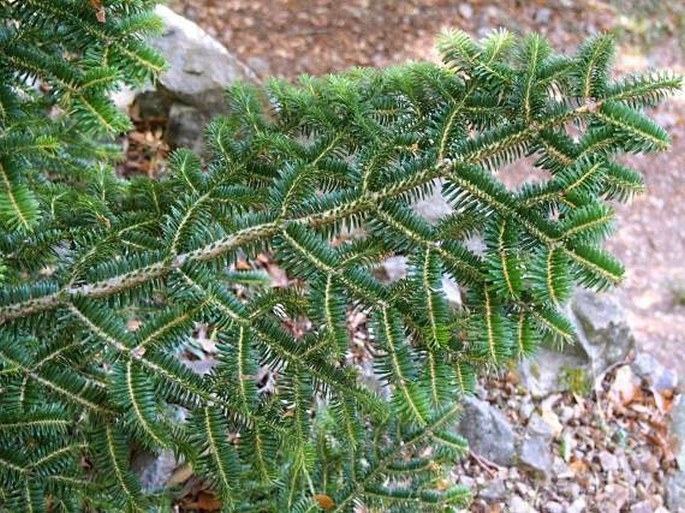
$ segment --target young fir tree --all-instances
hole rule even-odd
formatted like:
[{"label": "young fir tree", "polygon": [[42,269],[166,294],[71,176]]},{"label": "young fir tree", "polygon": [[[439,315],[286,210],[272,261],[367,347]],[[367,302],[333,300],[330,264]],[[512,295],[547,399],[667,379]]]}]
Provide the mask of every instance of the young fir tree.
[{"label": "young fir tree", "polygon": [[[275,80],[260,90],[238,85],[229,94],[232,116],[215,120],[207,129],[207,162],[185,149],[172,154],[166,178],[122,180],[102,166],[91,169],[67,158],[71,138],[39,166],[33,149],[20,159],[4,193],[20,190],[38,206],[29,224],[7,219],[0,246],[5,255],[5,284],[0,295],[0,511],[170,511],[163,494],[145,494],[130,467],[131,449],[172,450],[215,490],[226,511],[277,512],[450,511],[468,502],[468,492],[449,481],[449,470],[466,445],[451,429],[460,412],[459,398],[472,389],[477,370],[531,354],[542,341],[571,342],[575,333],[562,311],[575,285],[601,290],[621,281],[622,267],[602,246],[614,223],[610,201],[625,201],[643,189],[642,176],[614,161],[621,153],[665,150],[669,137],[642,112],[681,86],[679,78],[662,72],[616,80],[609,74],[614,45],[605,34],[588,40],[574,56],[559,56],[537,35],[520,38],[499,30],[478,43],[462,32],[449,33],[440,40],[444,64],[411,64],[384,70],[357,70],[322,78],[303,77],[295,86]],[[15,114],[3,125],[3,142],[16,125],[29,143],[58,123],[79,127],[81,88],[68,86],[53,70],[87,71],[92,54],[102,61],[110,51],[98,32],[111,29],[104,41],[129,41],[137,51],[116,53],[117,77],[135,74],[123,58],[147,53],[124,21],[143,13],[144,2],[103,2],[107,20],[103,25],[90,9],[49,11],[81,4],[74,1],[3,3],[4,41],[30,30],[73,33],[76,15],[85,21],[74,53],[65,41],[34,39],[31,58],[33,74],[54,82],[46,96],[23,93],[28,68],[18,65],[5,43],[2,58]],[[387,401],[360,383],[357,369],[346,359],[351,343],[345,320],[350,309],[366,313],[377,375],[391,393]],[[196,375],[177,358],[198,322],[210,326],[218,343],[217,366],[207,375]],[[233,261],[267,250],[300,286],[273,289],[259,272],[231,270]],[[525,155],[548,175],[547,180],[508,191],[495,172]],[[455,212],[432,225],[416,214],[410,204],[440,183]],[[379,282],[371,271],[394,253],[408,256],[408,276],[390,285]],[[464,293],[463,308],[451,308],[441,287],[444,274],[456,281]],[[99,117],[116,131],[126,126],[112,109],[103,107]],[[44,113],[42,101],[73,107],[56,120]],[[303,333],[290,329],[293,320],[307,318],[312,326]],[[267,368],[275,384],[266,392],[257,380]],[[66,161],[75,165],[54,173],[43,166]],[[475,237],[483,239],[484,251],[476,252],[465,243]]]}]

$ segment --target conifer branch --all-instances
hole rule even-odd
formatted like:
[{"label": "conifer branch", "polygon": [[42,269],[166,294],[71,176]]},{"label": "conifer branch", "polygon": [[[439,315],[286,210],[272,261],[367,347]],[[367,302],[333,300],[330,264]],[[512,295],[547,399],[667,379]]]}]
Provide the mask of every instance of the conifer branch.
[{"label": "conifer branch", "polygon": [[[0,5],[0,17],[9,20],[0,58],[18,76],[38,77],[51,85],[51,95],[27,93],[19,82],[0,87],[0,127],[9,133],[0,140],[0,284],[0,481],[8,509],[43,512],[48,504],[91,505],[106,511],[143,511],[151,503],[130,467],[130,448],[169,449],[186,459],[226,508],[239,511],[351,511],[355,508],[437,511],[469,501],[462,487],[430,487],[466,449],[464,441],[450,430],[461,407],[454,400],[473,391],[478,371],[533,354],[545,338],[562,345],[576,336],[563,310],[575,286],[602,290],[619,282],[624,268],[601,246],[613,231],[615,214],[608,201],[626,201],[645,187],[640,174],[613,162],[621,153],[662,151],[669,136],[642,112],[681,86],[679,77],[657,72],[613,82],[609,68],[613,51],[609,36],[594,37],[573,56],[557,56],[541,36],[517,38],[502,30],[476,41],[462,31],[446,34],[440,44],[446,66],[424,63],[383,70],[357,70],[322,78],[303,77],[297,85],[274,81],[260,88],[238,83],[228,94],[232,114],[209,124],[206,159],[180,149],[169,157],[169,172],[161,179],[121,179],[99,160],[108,152],[92,139],[128,126],[106,97],[120,79],[132,83],[163,68],[141,37],[159,28],[148,10],[152,2],[109,1],[106,23],[96,21],[88,3],[76,6],[71,0],[30,0]],[[200,376],[179,360],[199,323],[208,328],[216,342],[215,366]],[[526,155],[550,178],[511,190],[494,171]],[[232,269],[236,261],[251,261],[261,252],[285,272],[292,287],[273,287],[265,273]],[[411,207],[440,187],[452,212],[433,224]],[[406,275],[389,284],[378,279],[376,269],[389,256],[406,256]],[[364,384],[355,360],[368,358],[371,354],[376,392]],[[56,24],[61,40],[46,32],[43,45],[22,40]],[[44,113],[56,100],[67,109],[62,119],[47,119]],[[347,323],[352,313],[365,334],[356,340]],[[167,412],[182,408],[189,417],[172,425]],[[447,284],[459,288],[460,304],[448,298]],[[85,476],[80,459],[85,453],[94,466]],[[40,174],[45,162],[56,169],[49,177]],[[63,137],[73,126],[83,129],[72,138]]]}]

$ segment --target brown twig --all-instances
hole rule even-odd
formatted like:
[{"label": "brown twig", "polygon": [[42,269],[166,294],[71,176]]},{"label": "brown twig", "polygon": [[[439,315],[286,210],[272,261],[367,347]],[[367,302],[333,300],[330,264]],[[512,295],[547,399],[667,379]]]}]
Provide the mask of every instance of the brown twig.
[{"label": "brown twig", "polygon": [[499,465],[484,457],[475,453],[469,449],[469,455],[488,475],[491,478],[495,477],[497,473],[500,469]]}]

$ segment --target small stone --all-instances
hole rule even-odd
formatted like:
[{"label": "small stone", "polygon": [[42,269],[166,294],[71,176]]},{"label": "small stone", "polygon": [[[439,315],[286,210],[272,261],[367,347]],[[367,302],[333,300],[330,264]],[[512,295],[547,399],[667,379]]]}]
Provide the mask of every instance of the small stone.
[{"label": "small stone", "polygon": [[519,462],[522,468],[532,471],[545,479],[548,478],[552,470],[552,454],[550,448],[549,440],[540,436],[536,436],[523,441],[521,447],[519,457]]},{"label": "small stone", "polygon": [[478,497],[482,498],[490,502],[498,501],[506,497],[507,493],[504,480],[500,479],[494,479],[487,483],[485,487],[481,489],[478,493]]},{"label": "small stone", "polygon": [[559,419],[562,424],[566,424],[575,417],[575,409],[570,406],[562,406],[559,411]]},{"label": "small stone", "polygon": [[476,486],[476,480],[473,478],[469,476],[464,475],[459,478],[459,484],[467,488],[472,489]]},{"label": "small stone", "polygon": [[575,474],[571,469],[569,465],[560,457],[554,456],[553,460],[552,471],[552,475],[557,479],[569,479],[573,478]]},{"label": "small stone", "polygon": [[645,500],[632,505],[630,509],[630,513],[654,513],[654,509],[649,501]]},{"label": "small stone", "polygon": [[673,390],[677,388],[679,381],[678,376],[672,369],[664,368],[661,374],[657,376],[652,386],[652,389],[658,392],[663,392]]},{"label": "small stone", "polygon": [[531,435],[538,436],[545,439],[550,440],[553,436],[553,432],[551,426],[544,420],[542,416],[537,413],[531,416],[527,426],[527,430]]},{"label": "small stone", "polygon": [[563,426],[559,420],[558,416],[552,409],[552,405],[547,405],[545,400],[541,405],[541,418],[547,425],[553,438],[557,438],[561,434],[563,430]]},{"label": "small stone", "polygon": [[671,511],[685,511],[685,472],[679,471],[674,475],[669,477],[666,483],[665,496],[666,504]]},{"label": "small stone", "polygon": [[655,455],[648,452],[645,452],[638,457],[638,462],[639,468],[643,471],[647,473],[654,473],[658,471],[660,467],[659,460]]},{"label": "small stone", "polygon": [[146,452],[139,452],[134,455],[131,465],[133,471],[139,479],[142,489],[147,493],[154,493],[162,490],[178,465],[179,461],[171,450],[164,450],[157,454]]},{"label": "small stone", "polygon": [[537,10],[534,16],[534,21],[542,25],[547,25],[551,21],[552,13],[551,9],[544,7]]},{"label": "small stone", "polygon": [[473,15],[473,9],[471,5],[467,3],[461,3],[458,7],[459,14],[465,19],[471,19]]},{"label": "small stone", "polygon": [[586,511],[587,504],[585,497],[579,497],[574,500],[567,510],[567,513],[582,513]]},{"label": "small stone", "polygon": [[550,501],[543,505],[543,513],[564,513],[567,509],[565,506],[558,502]]},{"label": "small stone", "polygon": [[636,479],[635,473],[628,460],[628,459],[624,453],[619,454],[621,455],[617,455],[619,462],[619,471],[622,475],[625,481],[631,488],[635,485]]},{"label": "small stone", "polygon": [[530,402],[523,402],[519,408],[519,412],[520,416],[524,419],[529,419],[533,413],[535,409],[535,406]]},{"label": "small stone", "polygon": [[650,354],[643,352],[638,352],[631,365],[633,372],[642,379],[649,381],[653,379],[653,377],[659,373],[659,369],[661,365],[657,358]]},{"label": "small stone", "polygon": [[638,353],[630,367],[633,371],[643,382],[647,384],[655,395],[663,394],[667,392],[673,392],[677,389],[679,382],[678,376],[674,370],[663,365],[652,355],[645,353]]},{"label": "small stone", "polygon": [[515,451],[515,434],[507,419],[502,412],[488,403],[474,397],[467,397],[464,401],[464,409],[463,416],[458,429],[460,434],[466,438],[472,451],[490,460],[499,465],[510,466],[513,462]]},{"label": "small stone", "polygon": [[679,511],[679,507],[685,510],[685,400],[681,397],[673,408],[671,412],[672,423],[671,428],[671,435],[675,443],[675,453],[678,469],[673,475],[668,476],[665,485],[665,494],[666,504],[672,511]]},{"label": "small stone", "polygon": [[514,484],[514,488],[518,495],[525,498],[529,498],[534,495],[534,491],[532,487],[525,481],[519,481]]},{"label": "small stone", "polygon": [[535,509],[526,501],[520,497],[515,495],[509,502],[509,509],[510,513],[537,513]]},{"label": "small stone", "polygon": [[630,352],[635,346],[635,338],[628,324],[624,310],[613,296],[605,293],[599,294],[588,291],[582,291],[575,294],[571,304],[572,310],[576,317],[578,326],[578,338],[580,345],[584,351],[593,361],[594,369],[597,374],[601,373],[611,365],[625,359]]},{"label": "small stone", "polygon": [[607,451],[601,451],[598,456],[600,464],[602,468],[605,472],[610,472],[618,470],[619,466],[619,462],[617,457],[613,454]]},{"label": "small stone", "polygon": [[577,483],[573,482],[569,484],[568,488],[569,496],[572,497],[576,497],[580,495],[582,490],[580,485]]},{"label": "small stone", "polygon": [[602,495],[598,498],[600,511],[608,513],[618,513],[628,501],[630,493],[628,487],[614,483],[611,483],[606,486]]}]

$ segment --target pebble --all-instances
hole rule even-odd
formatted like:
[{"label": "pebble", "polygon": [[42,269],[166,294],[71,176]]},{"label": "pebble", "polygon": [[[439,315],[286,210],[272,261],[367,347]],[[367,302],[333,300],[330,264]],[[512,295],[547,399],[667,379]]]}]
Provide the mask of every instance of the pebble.
[{"label": "pebble", "polygon": [[624,505],[628,502],[630,493],[627,487],[613,483],[606,486],[604,493],[600,495],[599,502],[599,509],[604,513],[619,513]]},{"label": "pebble", "polygon": [[515,495],[509,502],[509,513],[537,513],[535,509],[526,501],[520,497]]},{"label": "pebble", "polygon": [[529,402],[525,402],[520,406],[519,411],[520,416],[524,419],[529,419],[533,413],[535,409],[535,407],[533,403]]},{"label": "pebble", "polygon": [[601,451],[598,456],[602,468],[605,472],[609,472],[616,471],[619,467],[619,462],[617,457],[613,454],[607,451]]},{"label": "pebble", "polygon": [[649,384],[656,391],[660,393],[670,390],[674,390],[678,384],[678,375],[671,369],[666,367],[659,362],[657,358],[647,353],[638,353],[631,366],[634,373]]},{"label": "pebble", "polygon": [[496,501],[504,498],[507,494],[504,480],[496,479],[491,481],[482,489],[478,492],[478,496],[488,501]]},{"label": "pebble", "polygon": [[643,452],[638,458],[638,464],[641,471],[648,473],[654,473],[658,471],[660,467],[658,458],[654,455],[648,452]]},{"label": "pebble", "polygon": [[567,513],[582,513],[586,510],[587,504],[585,497],[578,497],[569,507],[567,510]]},{"label": "pebble", "polygon": [[476,480],[470,476],[462,475],[459,480],[459,484],[470,489],[471,489],[475,488],[476,484]]},{"label": "pebble", "polygon": [[[467,474],[476,478],[474,512],[479,513],[587,513],[593,511],[604,513],[677,513],[678,508],[663,508],[666,492],[664,483],[673,466],[640,431],[631,429],[631,417],[642,423],[648,422],[653,413],[645,409],[614,410],[606,420],[608,431],[599,429],[597,424],[600,420],[594,399],[574,398],[564,393],[531,400],[531,395],[501,386],[494,391],[489,387],[481,385],[479,389],[482,400],[499,407],[510,423],[517,441],[515,464],[501,465],[494,478],[475,466],[468,466]],[[660,419],[663,415],[655,404],[644,403]],[[642,386],[646,388],[649,384],[645,379]],[[639,368],[645,375],[649,369]],[[642,367],[648,366],[643,358]]]},{"label": "pebble", "polygon": [[531,416],[529,421],[527,427],[528,432],[532,435],[537,435],[545,439],[551,439],[553,435],[553,430],[549,423],[545,421],[542,416],[536,413]]},{"label": "pebble", "polygon": [[461,3],[458,7],[459,14],[465,19],[471,19],[473,15],[473,8],[470,4],[466,3]]},{"label": "pebble", "polygon": [[540,436],[536,436],[523,441],[521,445],[519,457],[519,462],[525,470],[530,470],[539,475],[539,477],[548,478],[552,470],[552,456],[549,445],[549,440]]},{"label": "pebble", "polygon": [[561,458],[559,456],[555,456],[553,460],[552,469],[552,475],[557,479],[569,479],[573,478],[575,474],[571,469],[569,465]]},{"label": "pebble", "polygon": [[548,501],[543,507],[543,513],[564,513],[568,510],[565,506],[558,502],[552,501]]},{"label": "pebble", "polygon": [[559,411],[559,419],[562,424],[567,424],[570,420],[574,418],[576,413],[574,408],[569,406],[563,406]]},{"label": "pebble", "polygon": [[635,504],[630,507],[630,513],[654,513],[654,509],[649,501],[645,500]]},{"label": "pebble", "polygon": [[552,13],[551,9],[544,7],[537,10],[534,16],[534,21],[542,25],[547,25],[551,21]]}]

